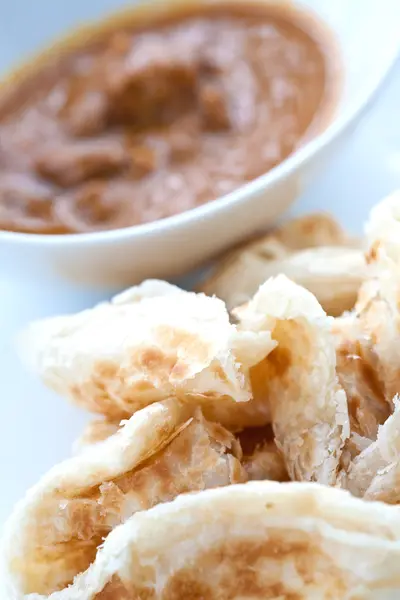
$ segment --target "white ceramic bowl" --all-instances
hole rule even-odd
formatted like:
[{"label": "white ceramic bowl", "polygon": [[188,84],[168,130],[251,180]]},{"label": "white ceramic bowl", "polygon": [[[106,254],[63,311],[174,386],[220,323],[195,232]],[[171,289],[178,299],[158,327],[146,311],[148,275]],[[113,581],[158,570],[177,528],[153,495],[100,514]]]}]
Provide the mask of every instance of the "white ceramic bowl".
[{"label": "white ceramic bowl", "polygon": [[[295,4],[309,8],[325,21],[337,37],[344,64],[344,86],[333,121],[323,133],[270,172],[224,197],[188,212],[157,222],[114,231],[68,236],[48,236],[0,232],[0,273],[24,278],[89,288],[93,286],[109,289],[130,284],[147,277],[167,278],[184,273],[227,247],[275,220],[306,187],[315,174],[321,170],[330,154],[336,152],[369,103],[397,57],[400,47],[400,19],[399,0],[296,0]],[[26,55],[38,46],[62,33],[64,28],[72,27],[87,19],[97,19],[108,10],[121,7],[119,0],[69,0],[63,4],[49,0],[36,0],[34,7],[26,0],[14,0],[1,6],[3,67]]]}]

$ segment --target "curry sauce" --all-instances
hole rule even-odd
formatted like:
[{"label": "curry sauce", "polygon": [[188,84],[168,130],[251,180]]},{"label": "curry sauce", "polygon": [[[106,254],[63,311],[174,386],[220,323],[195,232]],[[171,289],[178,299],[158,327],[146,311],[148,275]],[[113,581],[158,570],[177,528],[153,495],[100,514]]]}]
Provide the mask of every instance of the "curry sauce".
[{"label": "curry sauce", "polygon": [[82,44],[31,70],[30,75],[15,80],[0,102],[0,228],[4,230],[52,234],[77,233],[120,228],[153,221],[186,211],[226,194],[270,170],[285,159],[321,127],[331,94],[333,76],[329,44],[312,20],[307,20],[293,9],[280,10],[267,4],[233,4],[224,2],[178,11],[168,17],[145,21],[125,18],[119,27],[104,28],[90,41],[82,37]]}]

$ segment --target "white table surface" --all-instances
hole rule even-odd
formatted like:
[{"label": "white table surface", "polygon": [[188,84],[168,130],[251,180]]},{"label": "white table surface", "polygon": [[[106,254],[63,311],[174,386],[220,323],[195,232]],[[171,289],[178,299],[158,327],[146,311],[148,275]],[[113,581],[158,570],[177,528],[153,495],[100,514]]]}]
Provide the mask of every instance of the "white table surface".
[{"label": "white table surface", "polygon": [[[15,334],[26,322],[35,317],[73,310],[89,306],[100,297],[88,294],[73,298],[63,297],[59,290],[48,290],[47,297],[43,289],[27,289],[22,282],[0,281],[0,490],[0,528],[16,500],[52,465],[69,455],[72,442],[79,435],[89,416],[47,391],[21,368],[13,350],[12,339]],[[291,212],[296,215],[318,209],[330,210],[353,232],[360,233],[365,219],[371,206],[383,196],[400,185],[400,66],[399,62],[366,116],[361,123],[341,155],[336,157],[305,196],[298,201]]]}]

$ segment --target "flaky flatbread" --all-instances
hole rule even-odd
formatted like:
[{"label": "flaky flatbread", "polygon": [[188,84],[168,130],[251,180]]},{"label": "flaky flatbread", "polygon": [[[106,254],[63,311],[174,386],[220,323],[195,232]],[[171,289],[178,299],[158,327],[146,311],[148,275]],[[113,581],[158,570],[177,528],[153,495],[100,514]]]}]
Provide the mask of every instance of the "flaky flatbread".
[{"label": "flaky flatbread", "polygon": [[384,423],[391,413],[392,409],[391,403],[386,401],[382,384],[379,380],[377,372],[377,358],[373,351],[370,338],[364,333],[361,321],[355,314],[354,312],[335,321],[332,328],[333,335],[337,341],[337,372],[340,383],[346,393],[347,398],[352,432],[371,440],[376,439],[379,425]]},{"label": "flaky flatbread", "polygon": [[365,277],[365,259],[361,250],[352,239],[348,237],[334,220],[327,215],[316,214],[289,221],[276,230],[259,239],[232,251],[219,261],[199,289],[209,295],[214,294],[225,301],[230,310],[250,300],[260,285],[270,277],[283,274],[311,291],[327,313],[336,316],[353,307],[357,297],[358,290]]},{"label": "flaky flatbread", "polygon": [[220,425],[206,421],[199,410],[171,398],[161,403],[155,403],[138,412],[113,436],[54,468],[32,489],[16,509],[6,528],[5,541],[10,547],[8,551],[14,579],[24,594],[38,592],[46,595],[51,591],[66,588],[74,577],[88,568],[95,558],[99,547],[112,530],[136,512],[173,499],[180,493],[246,481],[248,476],[240,464],[241,450],[238,441]]},{"label": "flaky flatbread", "polygon": [[368,245],[367,255],[369,266],[368,279],[361,288],[356,306],[356,310],[364,337],[364,342],[376,357],[377,361],[375,366],[377,378],[382,386],[385,399],[393,408],[393,399],[400,390],[400,348],[398,342],[400,334],[400,311],[399,307],[400,283],[400,192],[396,192],[374,207],[367,222],[366,229]]},{"label": "flaky flatbread", "polygon": [[[235,315],[242,320],[240,326],[231,325],[225,305],[221,300],[183,291],[162,282],[148,282],[123,294],[114,301],[76,315],[52,319],[32,325],[22,340],[24,353],[33,368],[51,388],[91,410],[103,413],[108,420],[115,421],[126,418],[140,408],[173,395],[185,402],[200,404],[206,418],[220,423],[231,431],[268,424],[271,420],[268,375],[255,369],[275,348],[279,340],[272,332],[277,322],[291,321],[287,327],[292,328],[294,321],[304,323],[300,330],[308,331],[308,324],[316,337],[321,333],[324,344],[328,344],[325,334],[327,317],[313,295],[283,277],[277,277],[266,284],[255,298],[263,297],[263,305],[258,307],[258,300],[252,301]],[[327,354],[331,363],[326,375],[334,381],[334,355]],[[301,372],[312,371],[312,362],[304,362]],[[261,318],[263,327],[254,326],[252,313],[253,309],[255,322]],[[334,416],[327,411],[328,421]],[[300,472],[296,477],[303,478]]]},{"label": "flaky flatbread", "polygon": [[351,440],[358,439],[358,444],[347,444],[344,455],[350,456],[350,461],[343,461],[343,469],[339,478],[340,484],[356,495],[369,500],[379,500],[394,504],[400,503],[400,468],[399,451],[400,415],[398,401],[400,389],[400,351],[399,347],[400,331],[400,193],[395,193],[381,202],[372,210],[366,227],[368,268],[366,282],[361,286],[354,311],[336,321],[332,330],[337,340],[337,370],[340,382],[347,394],[351,428]]},{"label": "flaky flatbread", "polygon": [[[249,480],[259,480],[288,481],[289,479],[283,456],[277,447],[274,440],[274,435],[270,425],[258,428],[247,428],[236,434],[236,437],[240,445],[242,452],[236,452],[236,456],[242,453],[241,463],[246,473]],[[86,448],[101,442],[115,434],[124,423],[120,424],[101,420],[97,420],[90,423],[85,429],[83,433],[74,445],[75,452],[80,452]]]},{"label": "flaky flatbread", "polygon": [[343,475],[341,485],[357,496],[384,501],[393,504],[400,503],[400,406],[398,398],[395,402],[395,410],[378,430],[377,439],[356,455]]},{"label": "flaky flatbread", "polygon": [[396,193],[379,203],[372,211],[366,228],[368,245],[367,251],[368,263],[367,279],[360,289],[356,306],[354,311],[334,324],[333,330],[337,338],[337,365],[340,382],[347,394],[352,430],[372,440],[376,439],[379,426],[383,424],[394,409],[393,399],[400,391],[400,312],[399,308],[400,288],[400,194]]},{"label": "flaky flatbread", "polygon": [[[200,405],[206,418],[220,423],[232,431],[273,423],[277,445],[284,457],[289,475],[292,479],[317,481],[330,484],[335,482],[342,448],[349,432],[346,399],[338,384],[335,371],[336,361],[333,339],[330,333],[331,321],[312,294],[283,276],[267,281],[248,304],[236,310],[237,326],[230,324],[223,302],[184,291],[122,305],[123,312],[115,317],[115,305],[101,306],[82,314],[38,325],[34,340],[38,340],[43,353],[35,349],[36,362],[46,381],[57,373],[54,381],[65,394],[71,381],[82,381],[83,398],[87,403],[87,395],[98,403],[93,373],[98,372],[99,357],[105,351],[114,365],[109,378],[101,381],[101,389],[107,397],[107,402],[136,409],[139,403],[154,401],[158,395],[171,391],[171,376],[176,394],[182,401]],[[154,373],[143,361],[131,362],[132,347],[141,353],[155,349],[150,342],[142,343],[143,338],[157,341],[159,353],[166,358],[173,352],[173,363],[164,370],[157,363]],[[154,329],[153,318],[156,323],[160,314],[167,324],[164,337],[158,338],[159,329]],[[176,361],[183,357],[187,362],[191,378],[176,369]],[[116,340],[110,347],[105,344],[108,338],[105,331],[118,329]],[[196,336],[189,347],[185,342],[193,321],[196,328]],[[125,324],[132,311],[135,317],[131,337]],[[83,375],[79,360],[83,348],[88,366]],[[201,353],[201,341],[208,338],[212,341],[203,348],[206,358]],[[144,312],[147,316],[144,336],[140,335]],[[102,329],[99,338],[94,338],[93,325]],[[175,336],[173,317],[180,335]],[[42,334],[48,325],[51,335]],[[247,397],[238,395],[246,389]],[[128,334],[128,347],[123,343]],[[136,318],[136,310],[142,319]]]},{"label": "flaky flatbread", "polygon": [[260,363],[251,370],[252,387],[255,400],[264,396],[268,397],[276,443],[282,452],[291,479],[314,481],[329,484],[335,483],[343,447],[349,433],[349,425],[346,398],[337,381],[335,347],[330,331],[331,322],[313,295],[282,275],[266,282],[247,305],[233,312],[239,321],[238,328],[253,332],[270,331],[278,346]]},{"label": "flaky flatbread", "polygon": [[[123,293],[110,302],[75,315],[53,318],[32,324],[19,340],[20,351],[25,361],[51,389],[90,410],[105,415],[109,420],[116,421],[127,418],[140,408],[174,395],[188,402],[194,397],[203,401],[205,416],[222,423],[233,429],[258,423],[259,415],[253,413],[250,407],[248,419],[233,404],[247,402],[251,397],[248,369],[268,354],[275,345],[267,331],[260,334],[238,332],[230,322],[225,305],[221,300],[181,290],[164,282],[150,281]],[[267,411],[263,420],[269,420]]]},{"label": "flaky flatbread", "polygon": [[41,591],[32,587],[33,595],[26,597],[22,591],[26,582],[18,579],[14,571],[15,551],[11,547],[5,548],[4,559],[8,572],[1,585],[18,600],[177,600],[190,599],[225,600],[238,599],[309,600],[397,600],[400,593],[400,508],[377,503],[368,503],[352,497],[346,492],[313,484],[252,483],[181,496],[174,501],[135,515],[111,533],[98,553],[90,569],[76,578],[70,588],[57,591],[50,585]]}]

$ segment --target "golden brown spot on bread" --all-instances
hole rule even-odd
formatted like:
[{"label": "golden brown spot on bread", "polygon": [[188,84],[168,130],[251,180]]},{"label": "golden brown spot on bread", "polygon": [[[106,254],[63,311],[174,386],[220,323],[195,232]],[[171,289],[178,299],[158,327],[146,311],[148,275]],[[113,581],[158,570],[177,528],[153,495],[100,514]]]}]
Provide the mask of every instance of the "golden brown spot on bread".
[{"label": "golden brown spot on bread", "polygon": [[88,381],[82,384],[75,384],[70,387],[70,394],[76,403],[91,411],[104,415],[111,420],[121,420],[130,416],[130,412],[120,407],[110,395],[109,388],[115,385],[115,380],[119,378],[119,369],[114,363],[107,361],[102,361],[95,364],[91,377]]},{"label": "golden brown spot on bread", "polygon": [[131,356],[131,363],[133,368],[137,369],[146,375],[165,383],[169,382],[173,379],[178,380],[183,380],[190,376],[190,371],[193,364],[197,363],[206,364],[208,357],[208,347],[196,336],[189,333],[171,328],[161,326],[157,328],[156,334],[159,344],[164,350],[162,351],[157,347],[148,348]]},{"label": "golden brown spot on bread", "polygon": [[293,361],[292,352],[287,348],[279,344],[277,347],[273,349],[271,353],[257,365],[251,369],[251,378],[259,381],[262,377],[275,378],[282,378],[288,371]]},{"label": "golden brown spot on bread", "polygon": [[[163,398],[162,394],[158,393],[154,383],[164,383],[168,382],[176,364],[177,356],[164,354],[158,348],[148,348],[143,352],[139,352],[132,356],[130,366],[132,370],[115,366],[107,361],[97,362],[93,370],[90,380],[82,384],[76,384],[70,387],[70,394],[76,403],[94,412],[104,415],[108,420],[117,421],[129,418],[133,413],[147,405]],[[131,379],[131,373],[136,371],[141,373],[139,380]],[[119,390],[118,402],[113,393],[117,382]],[[151,397],[146,396],[146,392],[152,392]]]},{"label": "golden brown spot on bread", "polygon": [[[77,404],[115,421],[129,418],[134,412],[155,401],[165,399],[166,387],[173,385],[177,386],[210,364],[210,346],[196,335],[189,332],[166,326],[158,326],[154,333],[160,347],[153,346],[132,350],[126,365],[118,365],[107,360],[96,362],[93,366],[91,377],[85,382],[72,385],[69,391],[70,395]],[[217,375],[226,382],[225,374],[221,368]],[[116,388],[119,396],[115,397]]]},{"label": "golden brown spot on bread", "polygon": [[[69,394],[77,405],[91,411],[105,416],[110,420],[122,420],[131,416],[128,412],[115,404],[105,387],[104,383],[95,381],[94,377],[92,377],[92,381],[87,385],[74,385],[70,387]],[[89,393],[87,388],[91,388]]]},{"label": "golden brown spot on bread", "polygon": [[155,581],[155,573],[162,569],[163,557],[154,556],[151,572],[142,567],[134,574],[132,583],[123,584],[120,578],[116,576],[110,581],[101,593],[96,595],[94,600],[232,600],[238,598],[259,598],[263,600],[305,600],[318,591],[324,600],[341,600],[356,583],[345,571],[337,568],[330,557],[323,552],[318,534],[310,535],[304,532],[275,530],[272,528],[265,533],[264,539],[256,540],[249,538],[234,539],[230,536],[207,551],[195,553],[187,562],[188,566],[174,571],[170,570],[163,588],[155,591],[162,580]]},{"label": "golden brown spot on bread", "polygon": [[187,354],[191,356],[193,360],[203,362],[208,359],[209,351],[209,345],[203,340],[199,339],[198,335],[182,329],[172,328],[169,326],[162,325],[157,327],[156,332],[161,345],[173,348],[184,348]]},{"label": "golden brown spot on bread", "polygon": [[196,574],[190,571],[188,573],[180,572],[178,576],[173,576],[168,583],[167,588],[163,592],[161,596],[162,600],[172,600],[183,599],[202,600],[214,598],[213,590],[211,588],[205,581],[201,581],[196,578]]},{"label": "golden brown spot on bread", "polygon": [[286,348],[278,346],[268,355],[269,356],[250,369],[250,378],[253,396],[256,402],[267,402],[269,394],[270,386],[269,386],[271,378],[282,378],[290,368],[292,361],[292,356],[290,351]]},{"label": "golden brown spot on bread", "polygon": [[228,382],[228,378],[225,371],[224,370],[220,365],[216,365],[214,369],[214,371],[217,376],[223,383],[227,383]]},{"label": "golden brown spot on bread", "polygon": [[377,358],[371,348],[363,345],[357,340],[345,340],[337,350],[337,372],[340,384],[346,392],[347,396],[352,431],[371,439],[376,439],[378,426],[383,424],[391,414],[392,408],[385,398],[385,385],[379,380]]},{"label": "golden brown spot on bread", "polygon": [[96,371],[98,378],[104,378],[105,380],[110,379],[110,380],[114,379],[117,375],[118,371],[118,367],[114,364],[109,362],[102,362],[97,365]]},{"label": "golden brown spot on bread", "polygon": [[[302,234],[308,237],[309,236],[314,236],[314,233],[320,229],[321,225],[320,220],[314,219],[313,220],[312,216],[303,220],[299,229]],[[329,229],[335,229],[333,226]]]},{"label": "golden brown spot on bread", "polygon": [[267,360],[269,369],[270,376],[276,378],[281,378],[286,374],[292,363],[292,354],[289,349],[285,348],[281,346],[277,346],[271,353],[266,360]]},{"label": "golden brown spot on bread", "polygon": [[139,382],[135,383],[135,391],[138,393],[146,392],[152,389],[152,387],[153,387],[151,383],[147,381],[137,381]]},{"label": "golden brown spot on bread", "polygon": [[377,372],[370,363],[363,358],[361,344],[358,342],[357,354],[360,358],[359,366],[361,373],[361,375],[372,392],[377,400],[383,405],[387,405],[384,395],[384,390],[382,384],[379,379]]},{"label": "golden brown spot on bread", "polygon": [[110,581],[100,593],[95,595],[94,600],[155,600],[156,596],[154,591],[150,588],[141,588],[134,586],[129,583],[123,583],[121,579],[117,576],[113,576]]},{"label": "golden brown spot on bread", "polygon": [[64,588],[64,581],[61,585],[59,575],[53,571],[49,572],[44,572],[40,565],[48,563],[53,563],[57,565],[57,569],[62,570],[63,575],[68,583],[72,583],[74,576],[78,573],[86,569],[88,564],[94,561],[97,551],[97,546],[102,543],[102,537],[100,536],[93,539],[93,546],[84,540],[71,539],[68,543],[68,552],[65,552],[66,548],[63,544],[52,546],[43,545],[36,549],[34,557],[28,555],[24,556],[24,560],[12,565],[13,570],[17,571],[21,576],[21,580],[26,582],[24,592],[29,593],[48,594],[49,590],[58,591]]},{"label": "golden brown spot on bread", "polygon": [[186,331],[165,326],[158,326],[155,331],[156,336],[159,344],[164,350],[163,352],[158,348],[149,348],[131,357],[131,361],[133,366],[162,382],[182,381],[191,375],[191,370],[196,363],[204,366],[208,365],[210,348],[205,342],[199,339],[199,336]]},{"label": "golden brown spot on bread", "polygon": [[[335,568],[318,547],[317,535],[314,543],[303,534],[304,539],[299,539],[299,534],[290,541],[290,533],[287,541],[281,539],[282,534],[273,535],[273,530],[264,541],[258,542],[246,539],[234,541],[230,540],[216,548],[197,557],[197,561],[192,564],[190,568],[183,569],[174,573],[159,598],[163,600],[182,600],[182,598],[203,598],[209,600],[231,600],[242,597],[260,598],[271,600],[278,598],[289,600],[306,600],[309,594],[305,591],[306,586],[319,582],[323,577],[329,581],[330,594],[327,590],[324,599],[330,598],[339,600],[346,591],[345,577]],[[292,582],[284,580],[282,566],[286,561],[294,565],[298,575],[302,579],[303,585],[294,590]],[[315,561],[320,559],[325,562],[325,568],[323,573],[315,572]],[[190,595],[181,595],[186,589]]]},{"label": "golden brown spot on bread", "polygon": [[268,367],[265,359],[250,369],[250,379],[253,398],[255,402],[259,402],[263,403],[268,401],[269,388]]},{"label": "golden brown spot on bread", "polygon": [[371,247],[369,249],[365,256],[367,264],[371,264],[372,262],[376,261],[378,257],[378,253],[380,246],[381,245],[379,241],[375,241]]},{"label": "golden brown spot on bread", "polygon": [[156,348],[148,348],[139,354],[139,361],[140,366],[146,368],[149,372],[162,369],[171,370],[175,364],[175,358],[169,357],[158,349]]}]

